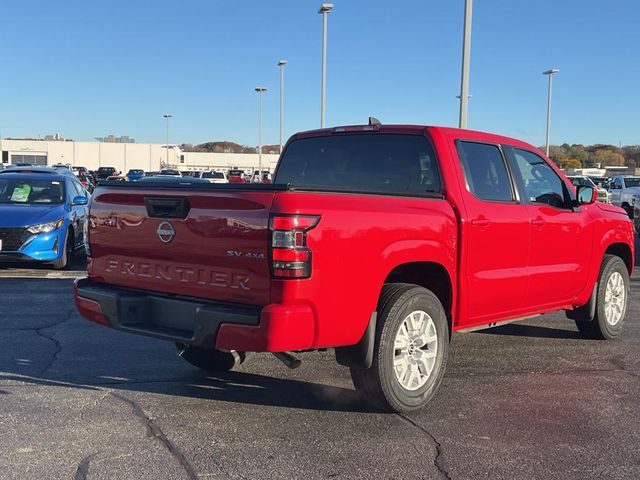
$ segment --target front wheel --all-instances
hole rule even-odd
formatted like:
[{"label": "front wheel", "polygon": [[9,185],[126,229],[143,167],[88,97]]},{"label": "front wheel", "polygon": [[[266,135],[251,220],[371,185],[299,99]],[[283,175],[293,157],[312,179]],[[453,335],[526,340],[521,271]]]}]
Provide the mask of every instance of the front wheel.
[{"label": "front wheel", "polygon": [[612,339],[618,337],[622,330],[627,308],[630,290],[629,274],[625,264],[619,256],[605,255],[598,280],[595,317],[592,321],[584,321],[576,320],[577,328],[583,336],[593,339]]},{"label": "front wheel", "polygon": [[[381,298],[385,300],[384,305],[379,305],[379,314],[376,332],[373,362],[371,368],[351,367],[351,374],[355,387],[375,406],[385,411],[408,412],[424,407],[435,394],[444,373],[448,355],[449,331],[446,315],[440,301],[431,291],[418,286],[406,285],[399,288],[394,284],[389,284],[384,287]],[[388,294],[391,290],[395,290],[390,299]]]},{"label": "front wheel", "polygon": [[73,231],[69,229],[66,233],[64,239],[64,244],[62,253],[59,259],[53,262],[53,268],[57,270],[63,270],[68,268],[73,258],[74,252],[74,236]]}]

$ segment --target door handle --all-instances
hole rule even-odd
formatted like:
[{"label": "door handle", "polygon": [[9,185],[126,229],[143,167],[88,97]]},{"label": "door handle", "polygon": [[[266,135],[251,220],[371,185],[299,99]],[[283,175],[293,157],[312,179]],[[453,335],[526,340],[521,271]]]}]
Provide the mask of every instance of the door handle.
[{"label": "door handle", "polygon": [[491,223],[490,222],[488,219],[484,218],[478,218],[476,219],[472,219],[471,222],[472,225],[478,226],[482,227],[487,226]]},{"label": "door handle", "polygon": [[531,224],[535,226],[541,226],[545,223],[543,218],[541,217],[537,217],[531,221]]}]

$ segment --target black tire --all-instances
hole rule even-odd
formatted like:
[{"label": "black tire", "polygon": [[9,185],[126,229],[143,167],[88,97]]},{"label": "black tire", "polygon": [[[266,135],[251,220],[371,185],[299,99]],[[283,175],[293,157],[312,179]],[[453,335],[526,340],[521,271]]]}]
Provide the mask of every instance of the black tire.
[{"label": "black tire", "polygon": [[57,260],[52,263],[53,268],[57,270],[63,270],[68,268],[72,262],[75,250],[73,229],[68,229],[65,236],[65,243],[64,250],[61,257]]},{"label": "black tire", "polygon": [[213,349],[207,349],[190,345],[175,343],[178,349],[181,357],[194,366],[211,373],[215,373],[226,372],[243,363],[246,358],[244,352],[225,352]]},{"label": "black tire", "polygon": [[[372,368],[350,367],[352,379],[355,387],[373,406],[384,411],[407,412],[414,411],[426,405],[434,395],[442,379],[447,362],[449,341],[449,330],[446,315],[438,298],[429,290],[414,285],[400,284],[389,284],[384,286],[380,299]],[[437,348],[432,371],[423,385],[415,390],[406,389],[398,379],[394,366],[394,344],[397,332],[409,314],[417,310],[425,312],[432,320],[435,328]]]},{"label": "black tire", "polygon": [[[623,260],[619,257],[611,255],[605,255],[602,263],[598,281],[598,287],[596,299],[595,318],[591,321],[584,321],[576,320],[576,325],[580,333],[587,338],[604,340],[617,338],[622,331],[629,299],[630,289],[629,273]],[[624,286],[624,299],[620,319],[613,324],[607,321],[605,303],[606,290],[609,280],[616,272],[621,276]]]}]

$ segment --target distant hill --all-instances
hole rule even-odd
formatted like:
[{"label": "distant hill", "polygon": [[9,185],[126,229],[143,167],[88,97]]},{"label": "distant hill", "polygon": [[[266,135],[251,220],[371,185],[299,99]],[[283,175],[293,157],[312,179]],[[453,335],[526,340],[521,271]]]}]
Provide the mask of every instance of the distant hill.
[{"label": "distant hill", "polygon": [[[227,141],[214,141],[195,145],[185,144],[180,145],[180,149],[185,152],[196,152],[219,153],[253,154],[257,153],[257,147],[251,147]],[[279,145],[263,145],[262,154],[278,154],[279,150]]]}]

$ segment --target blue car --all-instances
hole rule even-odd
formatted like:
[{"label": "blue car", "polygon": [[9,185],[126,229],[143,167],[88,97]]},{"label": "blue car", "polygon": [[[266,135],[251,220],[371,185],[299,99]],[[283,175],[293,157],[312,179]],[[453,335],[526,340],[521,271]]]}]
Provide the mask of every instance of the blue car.
[{"label": "blue car", "polygon": [[126,176],[129,181],[137,181],[145,177],[145,174],[144,170],[140,169],[132,169],[130,170],[129,170]]},{"label": "blue car", "polygon": [[84,229],[87,219],[87,211],[88,195],[78,180],[72,175],[61,174],[50,168],[35,167],[26,169],[11,168],[0,171],[0,264],[21,261],[45,262],[57,269],[63,269],[68,267],[77,249],[82,248],[84,244]]}]

